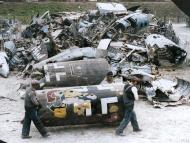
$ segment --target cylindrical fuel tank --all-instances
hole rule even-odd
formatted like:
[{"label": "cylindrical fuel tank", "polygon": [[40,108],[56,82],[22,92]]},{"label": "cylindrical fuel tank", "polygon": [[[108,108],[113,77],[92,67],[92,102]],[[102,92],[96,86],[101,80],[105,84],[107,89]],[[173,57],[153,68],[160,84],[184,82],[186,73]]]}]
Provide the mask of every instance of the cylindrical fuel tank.
[{"label": "cylindrical fuel tank", "polygon": [[44,66],[45,76],[45,85],[48,86],[58,86],[56,87],[62,86],[66,87],[73,86],[95,85],[97,85],[104,79],[106,75],[109,70],[109,66],[108,62],[104,59],[89,59],[87,60],[72,61],[66,62],[62,62],[58,63],[48,64]]},{"label": "cylindrical fuel tank", "polygon": [[65,88],[49,89],[38,91],[36,91],[37,97],[43,107],[38,112],[41,119],[45,126],[58,126],[73,125],[92,124],[103,123],[101,124],[110,123],[115,123],[119,121],[123,118],[123,99],[122,97],[124,85],[123,83],[118,83],[116,84],[111,84],[99,85],[87,86],[69,87]]}]

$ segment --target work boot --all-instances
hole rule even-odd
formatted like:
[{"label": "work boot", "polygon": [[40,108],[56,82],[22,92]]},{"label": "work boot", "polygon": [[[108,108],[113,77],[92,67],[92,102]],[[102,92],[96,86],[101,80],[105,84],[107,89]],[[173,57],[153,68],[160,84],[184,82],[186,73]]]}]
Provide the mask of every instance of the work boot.
[{"label": "work boot", "polygon": [[133,129],[133,132],[141,132],[143,130],[141,129]]},{"label": "work boot", "polygon": [[126,136],[126,135],[122,133],[117,133],[119,134],[116,133],[117,136]]},{"label": "work boot", "polygon": [[121,133],[120,133],[116,131],[115,134],[118,136],[127,136],[125,134]]},{"label": "work boot", "polygon": [[31,136],[26,136],[22,135],[21,138],[24,139],[29,139],[33,137]]},{"label": "work boot", "polygon": [[45,138],[51,135],[48,133],[45,134],[41,136]]}]

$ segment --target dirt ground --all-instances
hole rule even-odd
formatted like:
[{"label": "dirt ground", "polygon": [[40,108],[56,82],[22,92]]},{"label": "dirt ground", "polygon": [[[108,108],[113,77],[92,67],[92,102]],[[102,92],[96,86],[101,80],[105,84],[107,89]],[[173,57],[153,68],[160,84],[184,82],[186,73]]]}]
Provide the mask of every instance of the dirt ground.
[{"label": "dirt ground", "polygon": [[[125,137],[119,137],[115,136],[115,132],[116,126],[110,127],[103,126],[79,127],[54,127],[48,128],[49,133],[50,131],[51,136],[45,139],[41,137],[36,128],[32,125],[30,134],[32,137],[32,139],[26,140],[22,140],[20,137],[22,126],[19,121],[23,118],[24,115],[23,102],[17,94],[16,91],[18,89],[19,83],[27,81],[22,79],[21,79],[12,74],[9,78],[5,79],[0,77],[0,96],[8,97],[13,99],[17,101],[11,101],[8,99],[0,99],[0,140],[10,143],[40,143],[60,143],[64,142],[87,143],[121,143],[119,142],[126,143],[190,143],[190,106],[186,105],[175,107],[169,107],[161,109],[156,109],[146,101],[137,101],[135,108],[140,126],[143,131],[139,133],[132,132],[132,128],[130,124],[125,131],[126,135]],[[190,81],[190,67],[185,67],[174,70],[176,71],[161,70],[164,75],[168,76],[179,77]],[[181,28],[184,28],[184,25],[174,25],[177,26],[177,32],[182,31]],[[190,37],[190,31],[188,36]],[[183,34],[180,36],[183,37]]]}]

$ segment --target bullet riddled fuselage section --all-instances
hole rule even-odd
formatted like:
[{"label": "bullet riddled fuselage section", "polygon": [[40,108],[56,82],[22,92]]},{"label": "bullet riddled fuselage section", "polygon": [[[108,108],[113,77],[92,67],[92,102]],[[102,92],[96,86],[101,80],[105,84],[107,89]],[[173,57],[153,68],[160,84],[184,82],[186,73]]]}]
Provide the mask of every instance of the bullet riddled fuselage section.
[{"label": "bullet riddled fuselage section", "polygon": [[37,93],[37,97],[44,107],[39,111],[39,115],[41,119],[46,126],[60,126],[71,125],[94,124],[112,124],[121,121],[123,114],[124,107],[123,106],[123,99],[122,97],[124,84],[120,83],[121,84],[109,84],[103,85],[87,86],[71,87],[65,88],[49,89],[35,92]]},{"label": "bullet riddled fuselage section", "polygon": [[66,87],[73,86],[92,85],[98,85],[105,77],[110,68],[108,62],[104,59],[89,59],[87,60],[83,60],[67,62],[62,62],[44,65],[45,79],[45,86],[55,87],[55,86],[59,87],[61,86]]}]

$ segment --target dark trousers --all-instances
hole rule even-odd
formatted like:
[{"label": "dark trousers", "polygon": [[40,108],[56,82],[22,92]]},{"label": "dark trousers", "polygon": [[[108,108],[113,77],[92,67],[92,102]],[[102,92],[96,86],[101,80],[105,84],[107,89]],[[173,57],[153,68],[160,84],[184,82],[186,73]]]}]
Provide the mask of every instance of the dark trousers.
[{"label": "dark trousers", "polygon": [[42,123],[37,115],[37,110],[34,106],[34,108],[31,108],[25,107],[25,115],[23,125],[22,132],[22,136],[28,136],[30,131],[31,122],[32,120],[34,124],[38,130],[41,134],[43,137],[47,132],[44,127]]},{"label": "dark trousers", "polygon": [[139,129],[139,125],[138,124],[136,115],[135,111],[127,109],[125,109],[125,112],[124,117],[119,126],[116,130],[117,135],[118,134],[123,133],[124,128],[125,129],[129,122],[131,122],[131,124],[133,128],[133,130],[138,130]]}]

